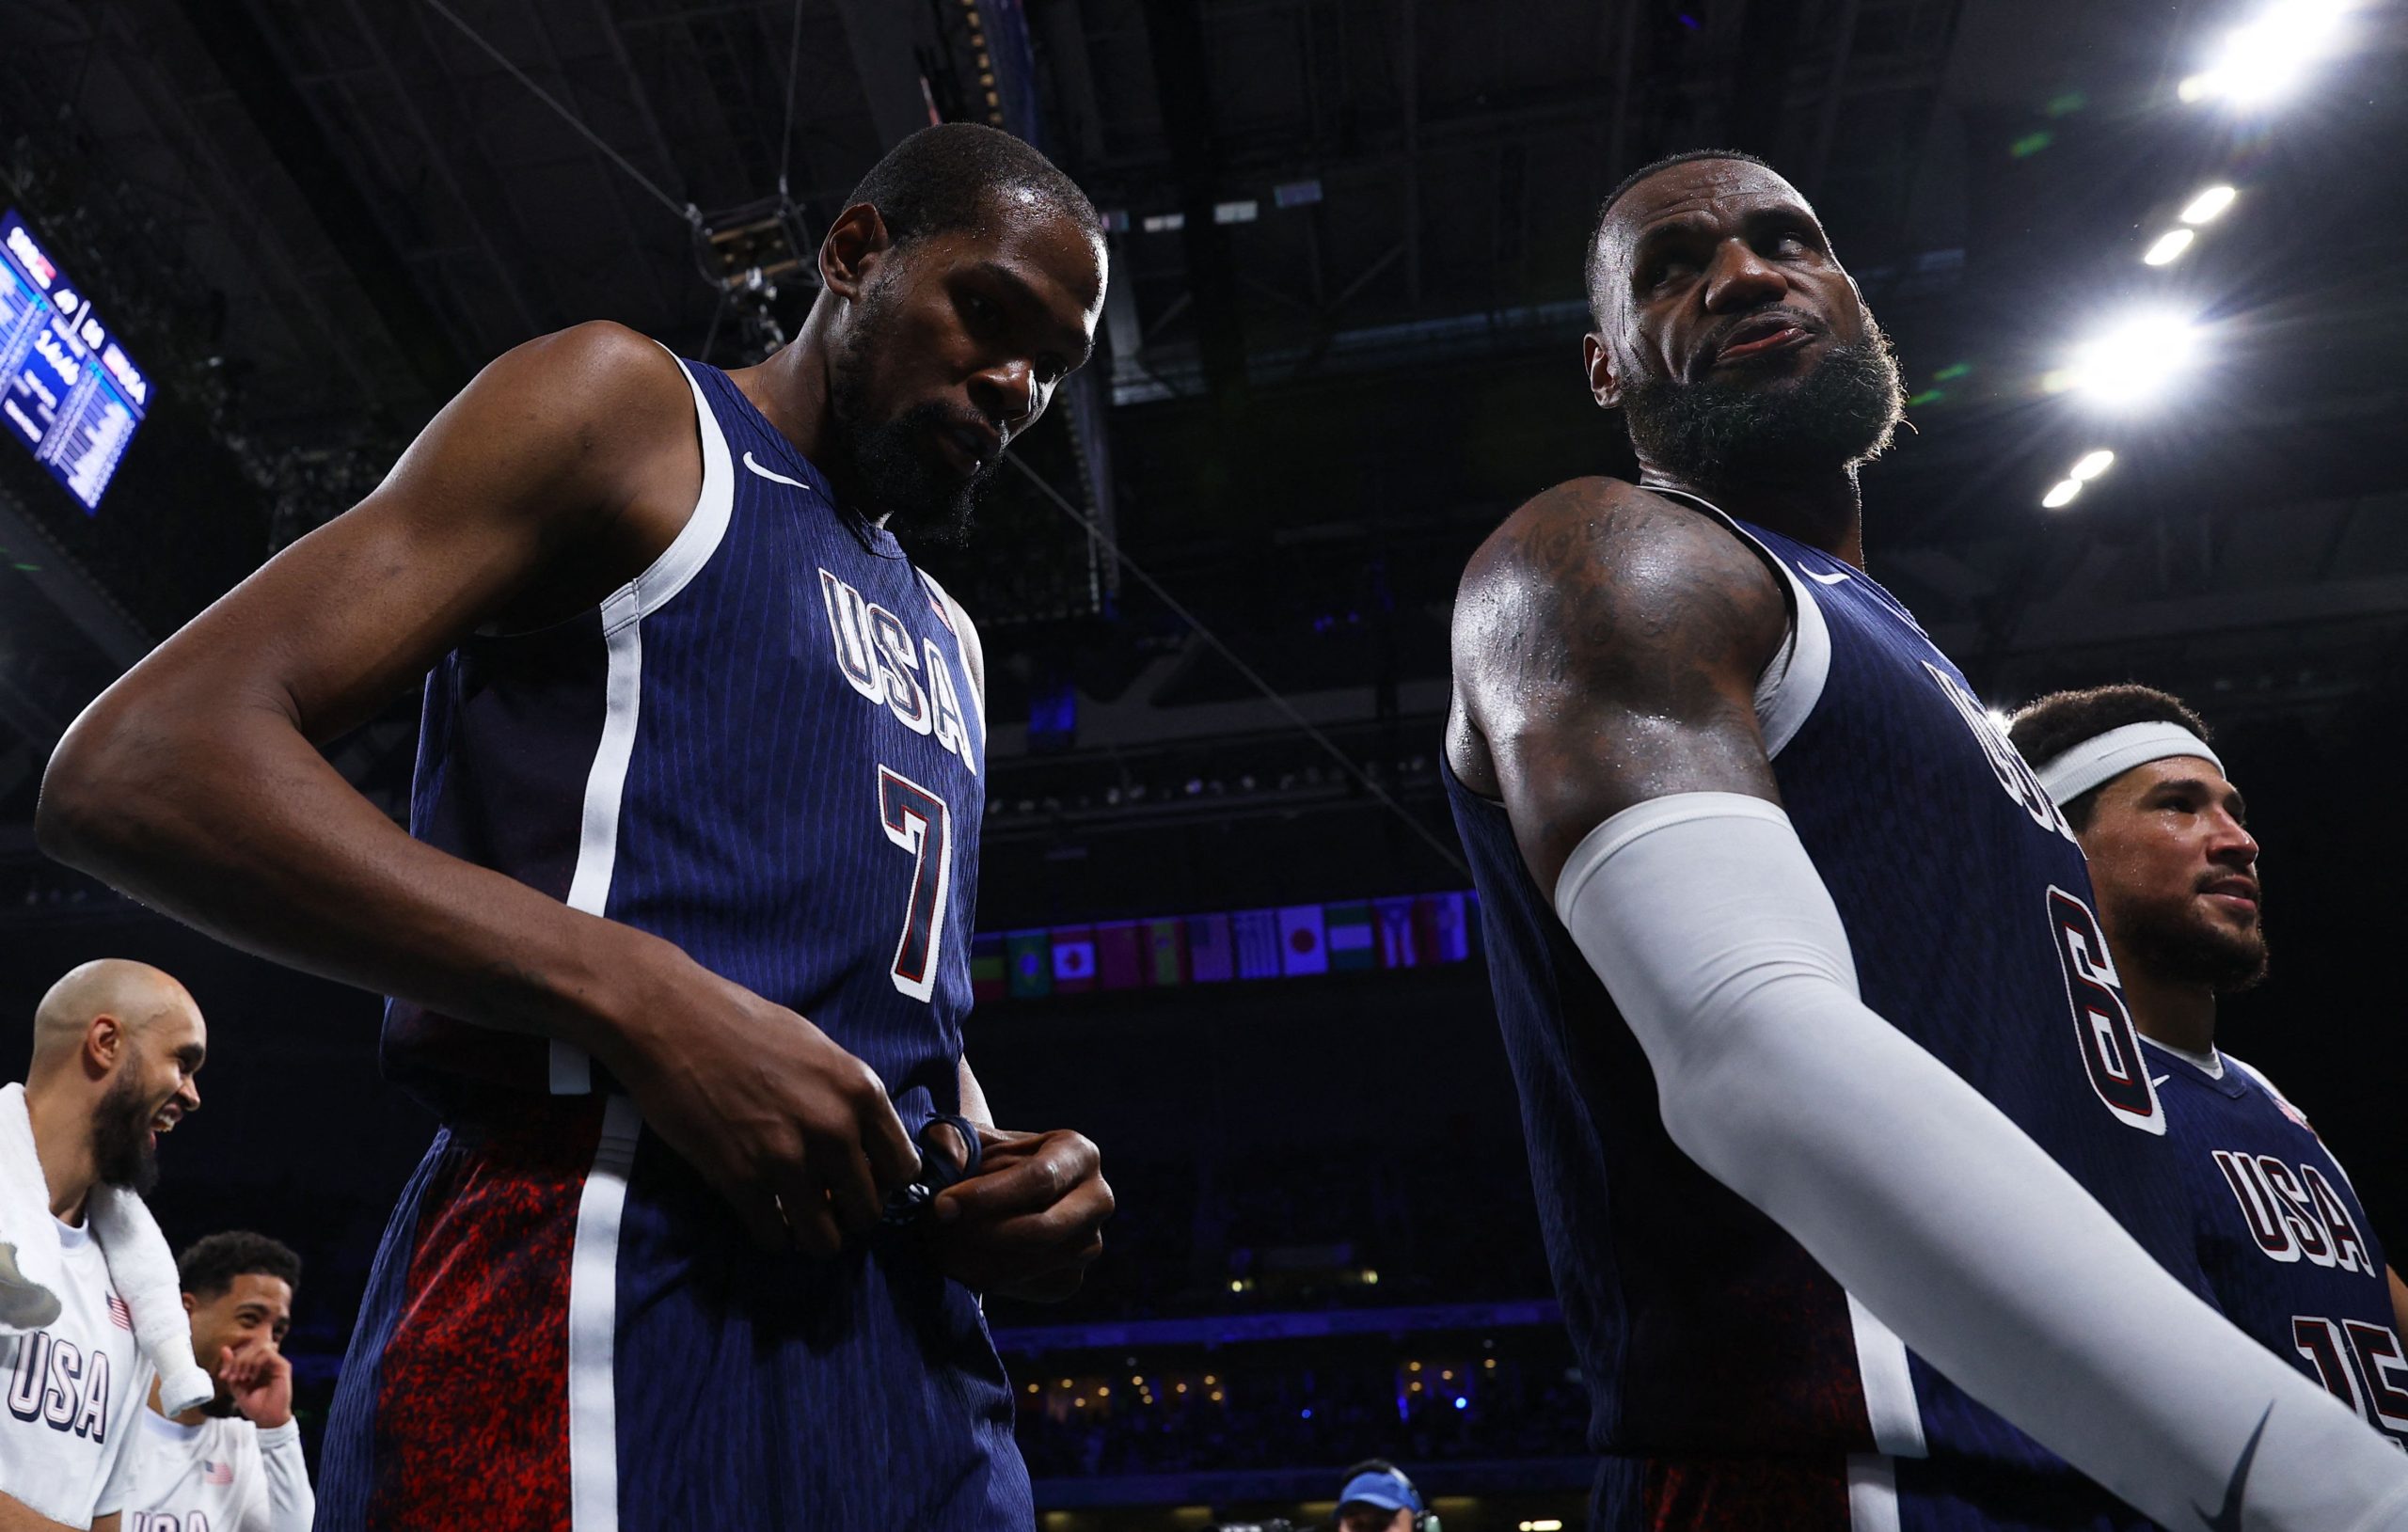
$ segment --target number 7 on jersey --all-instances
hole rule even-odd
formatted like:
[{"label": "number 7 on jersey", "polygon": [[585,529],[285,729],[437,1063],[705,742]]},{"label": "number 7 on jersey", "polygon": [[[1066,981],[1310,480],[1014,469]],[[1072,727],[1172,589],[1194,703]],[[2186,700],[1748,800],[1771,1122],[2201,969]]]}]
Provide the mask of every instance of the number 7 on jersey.
[{"label": "number 7 on jersey", "polygon": [[888,839],[915,857],[914,876],[907,917],[891,974],[896,988],[905,995],[926,1003],[933,991],[949,887],[950,813],[944,799],[883,765],[879,766],[879,793],[881,820]]}]

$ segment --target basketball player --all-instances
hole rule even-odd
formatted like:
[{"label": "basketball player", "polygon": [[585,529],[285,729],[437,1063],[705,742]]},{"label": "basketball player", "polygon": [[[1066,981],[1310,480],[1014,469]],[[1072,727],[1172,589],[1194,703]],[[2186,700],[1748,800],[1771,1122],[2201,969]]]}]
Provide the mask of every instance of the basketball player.
[{"label": "basketball player", "polygon": [[[1093,1145],[1075,1134],[995,1132],[961,1051],[986,738],[979,642],[964,612],[911,563],[895,533],[957,534],[977,487],[1089,352],[1106,281],[1099,215],[1043,156],[999,132],[952,124],[915,134],[873,168],[822,240],[819,293],[795,342],[758,366],[722,373],[605,323],[534,340],[499,358],[441,412],[367,500],[273,560],[95,702],[53,758],[39,823],[51,850],[247,949],[389,993],[384,1062],[447,1121],[391,1224],[342,1374],[321,1470],[321,1526],[672,1527],[778,1524],[794,1528],[1024,1528],[1033,1518],[1006,1382],[972,1287],[1055,1297],[1075,1287],[1112,1207]],[[340,780],[314,750],[431,668],[409,837]],[[959,1129],[923,1131],[955,1116],[971,1124],[977,1173],[938,1192],[911,1229],[884,1230],[881,1214],[956,1170]]]},{"label": "basketball player", "polygon": [[2087,855],[2100,920],[2168,1118],[2169,1134],[2194,1208],[2199,1258],[2219,1306],[2243,1330],[2319,1380],[2337,1398],[2408,1445],[2408,1361],[2400,1335],[2408,1326],[2408,1291],[2390,1270],[2349,1178],[2301,1113],[2254,1068],[2216,1047],[2217,996],[2256,986],[2268,969],[2256,841],[2246,828],[2243,798],[2226,777],[2203,720],[2178,698],[2145,687],[2121,685],[2048,695],[2017,714],[2010,734],[2074,829]]},{"label": "basketball player", "polygon": [[2132,1527],[2142,1520],[2066,1469],[2055,1453],[2169,1528],[2408,1528],[2408,1460],[2202,1303],[2181,1192],[2166,1162],[2163,1110],[2141,1073],[2071,830],[1950,663],[1864,571],[1856,466],[1884,447],[1901,410],[1895,361],[1808,204],[1779,174],[1745,156],[1709,152],[1656,163],[1603,205],[1590,253],[1589,379],[1599,404],[1624,408],[1642,482],[1573,481],[1525,504],[1475,554],[1455,608],[1450,792],[1483,900],[1499,1011],[1520,1085],[1550,1260],[1592,1396],[1603,1528]]},{"label": "basketball player", "polygon": [[164,1413],[154,1382],[135,1453],[131,1532],[309,1532],[315,1501],[292,1406],[292,1367],[279,1350],[290,1325],[300,1258],[281,1242],[244,1230],[206,1236],[183,1252],[177,1263],[196,1353],[218,1383],[215,1399],[171,1417]]},{"label": "basketball player", "polygon": [[206,1056],[207,1030],[193,998],[177,980],[147,964],[104,958],[73,969],[50,988],[37,1007],[32,1055],[22,1097],[39,1164],[0,1163],[0,1176],[32,1175],[45,1184],[49,1212],[57,1221],[59,1312],[55,1321],[27,1333],[0,1337],[0,1375],[7,1382],[6,1409],[0,1409],[0,1532],[72,1527],[116,1532],[128,1498],[138,1414],[154,1372],[137,1347],[129,1309],[86,1216],[96,1187],[117,1186],[146,1193],[157,1181],[157,1140],[201,1104],[195,1079]]}]

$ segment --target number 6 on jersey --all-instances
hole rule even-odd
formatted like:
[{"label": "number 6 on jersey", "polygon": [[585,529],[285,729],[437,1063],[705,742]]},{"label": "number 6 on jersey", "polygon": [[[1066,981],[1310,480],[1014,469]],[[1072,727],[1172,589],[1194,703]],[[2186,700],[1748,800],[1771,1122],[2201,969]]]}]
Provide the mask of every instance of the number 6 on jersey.
[{"label": "number 6 on jersey", "polygon": [[914,876],[907,918],[892,971],[896,989],[914,1000],[928,1001],[933,990],[949,884],[950,811],[943,798],[881,764],[879,769],[879,797],[883,829],[893,844],[915,855]]}]

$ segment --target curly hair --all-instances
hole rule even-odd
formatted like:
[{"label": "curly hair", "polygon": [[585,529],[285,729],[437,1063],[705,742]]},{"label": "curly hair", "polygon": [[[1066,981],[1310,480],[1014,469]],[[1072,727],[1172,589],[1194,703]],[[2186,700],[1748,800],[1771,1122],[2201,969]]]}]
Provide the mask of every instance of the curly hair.
[{"label": "curly hair", "polygon": [[181,1289],[201,1299],[214,1298],[228,1290],[236,1277],[246,1274],[261,1274],[279,1279],[297,1291],[302,1263],[297,1254],[277,1240],[253,1232],[237,1230],[208,1235],[184,1250],[177,1259]]}]

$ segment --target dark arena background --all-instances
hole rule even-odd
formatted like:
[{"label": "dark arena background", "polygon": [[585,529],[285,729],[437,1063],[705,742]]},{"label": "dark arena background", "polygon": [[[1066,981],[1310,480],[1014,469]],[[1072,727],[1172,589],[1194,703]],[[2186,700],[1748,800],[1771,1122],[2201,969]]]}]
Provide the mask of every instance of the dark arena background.
[{"label": "dark arena background", "polygon": [[[814,294],[811,250],[881,150],[931,119],[993,122],[1045,149],[1106,214],[1114,270],[1098,354],[998,478],[971,543],[927,559],[984,629],[993,724],[970,1049],[1001,1121],[1077,1128],[1099,1143],[1120,1208],[1083,1291],[1062,1305],[990,1304],[1048,1532],[1328,1519],[1344,1467],[1381,1455],[1410,1472],[1453,1532],[1580,1525],[1587,1503],[1586,1403],[1550,1287],[1469,884],[1438,778],[1451,600],[1467,554],[1522,499],[1571,475],[1633,471],[1620,429],[1582,387],[1582,246],[1600,194],[1656,154],[1710,144],[1763,153],[1812,198],[1906,362],[1910,428],[1865,477],[1869,562],[2000,711],[2062,687],[2137,679],[2184,695],[2214,724],[2264,848],[2273,972],[2226,1009],[2223,1036],[2311,1114],[2396,1251],[2408,1244],[2408,1028],[2400,993],[2408,703],[2408,220],[2400,193],[2408,29],[2392,5],[2239,0],[5,0],[0,5],[0,210],[12,210],[0,338],[26,323],[29,262],[72,276],[68,324],[105,335],[43,448],[14,419],[0,461],[0,1067],[21,1079],[35,1001],[69,965],[103,955],[147,958],[186,981],[212,1024],[203,1112],[165,1145],[155,1208],[172,1240],[255,1226],[305,1255],[293,1355],[312,1454],[382,1224],[436,1124],[376,1070],[377,999],[236,954],[42,858],[31,829],[43,764],[90,698],[268,556],[357,500],[441,403],[506,348],[584,319],[610,318],[726,367],[790,338]],[[404,816],[419,718],[413,690],[326,753],[378,805]]]}]

